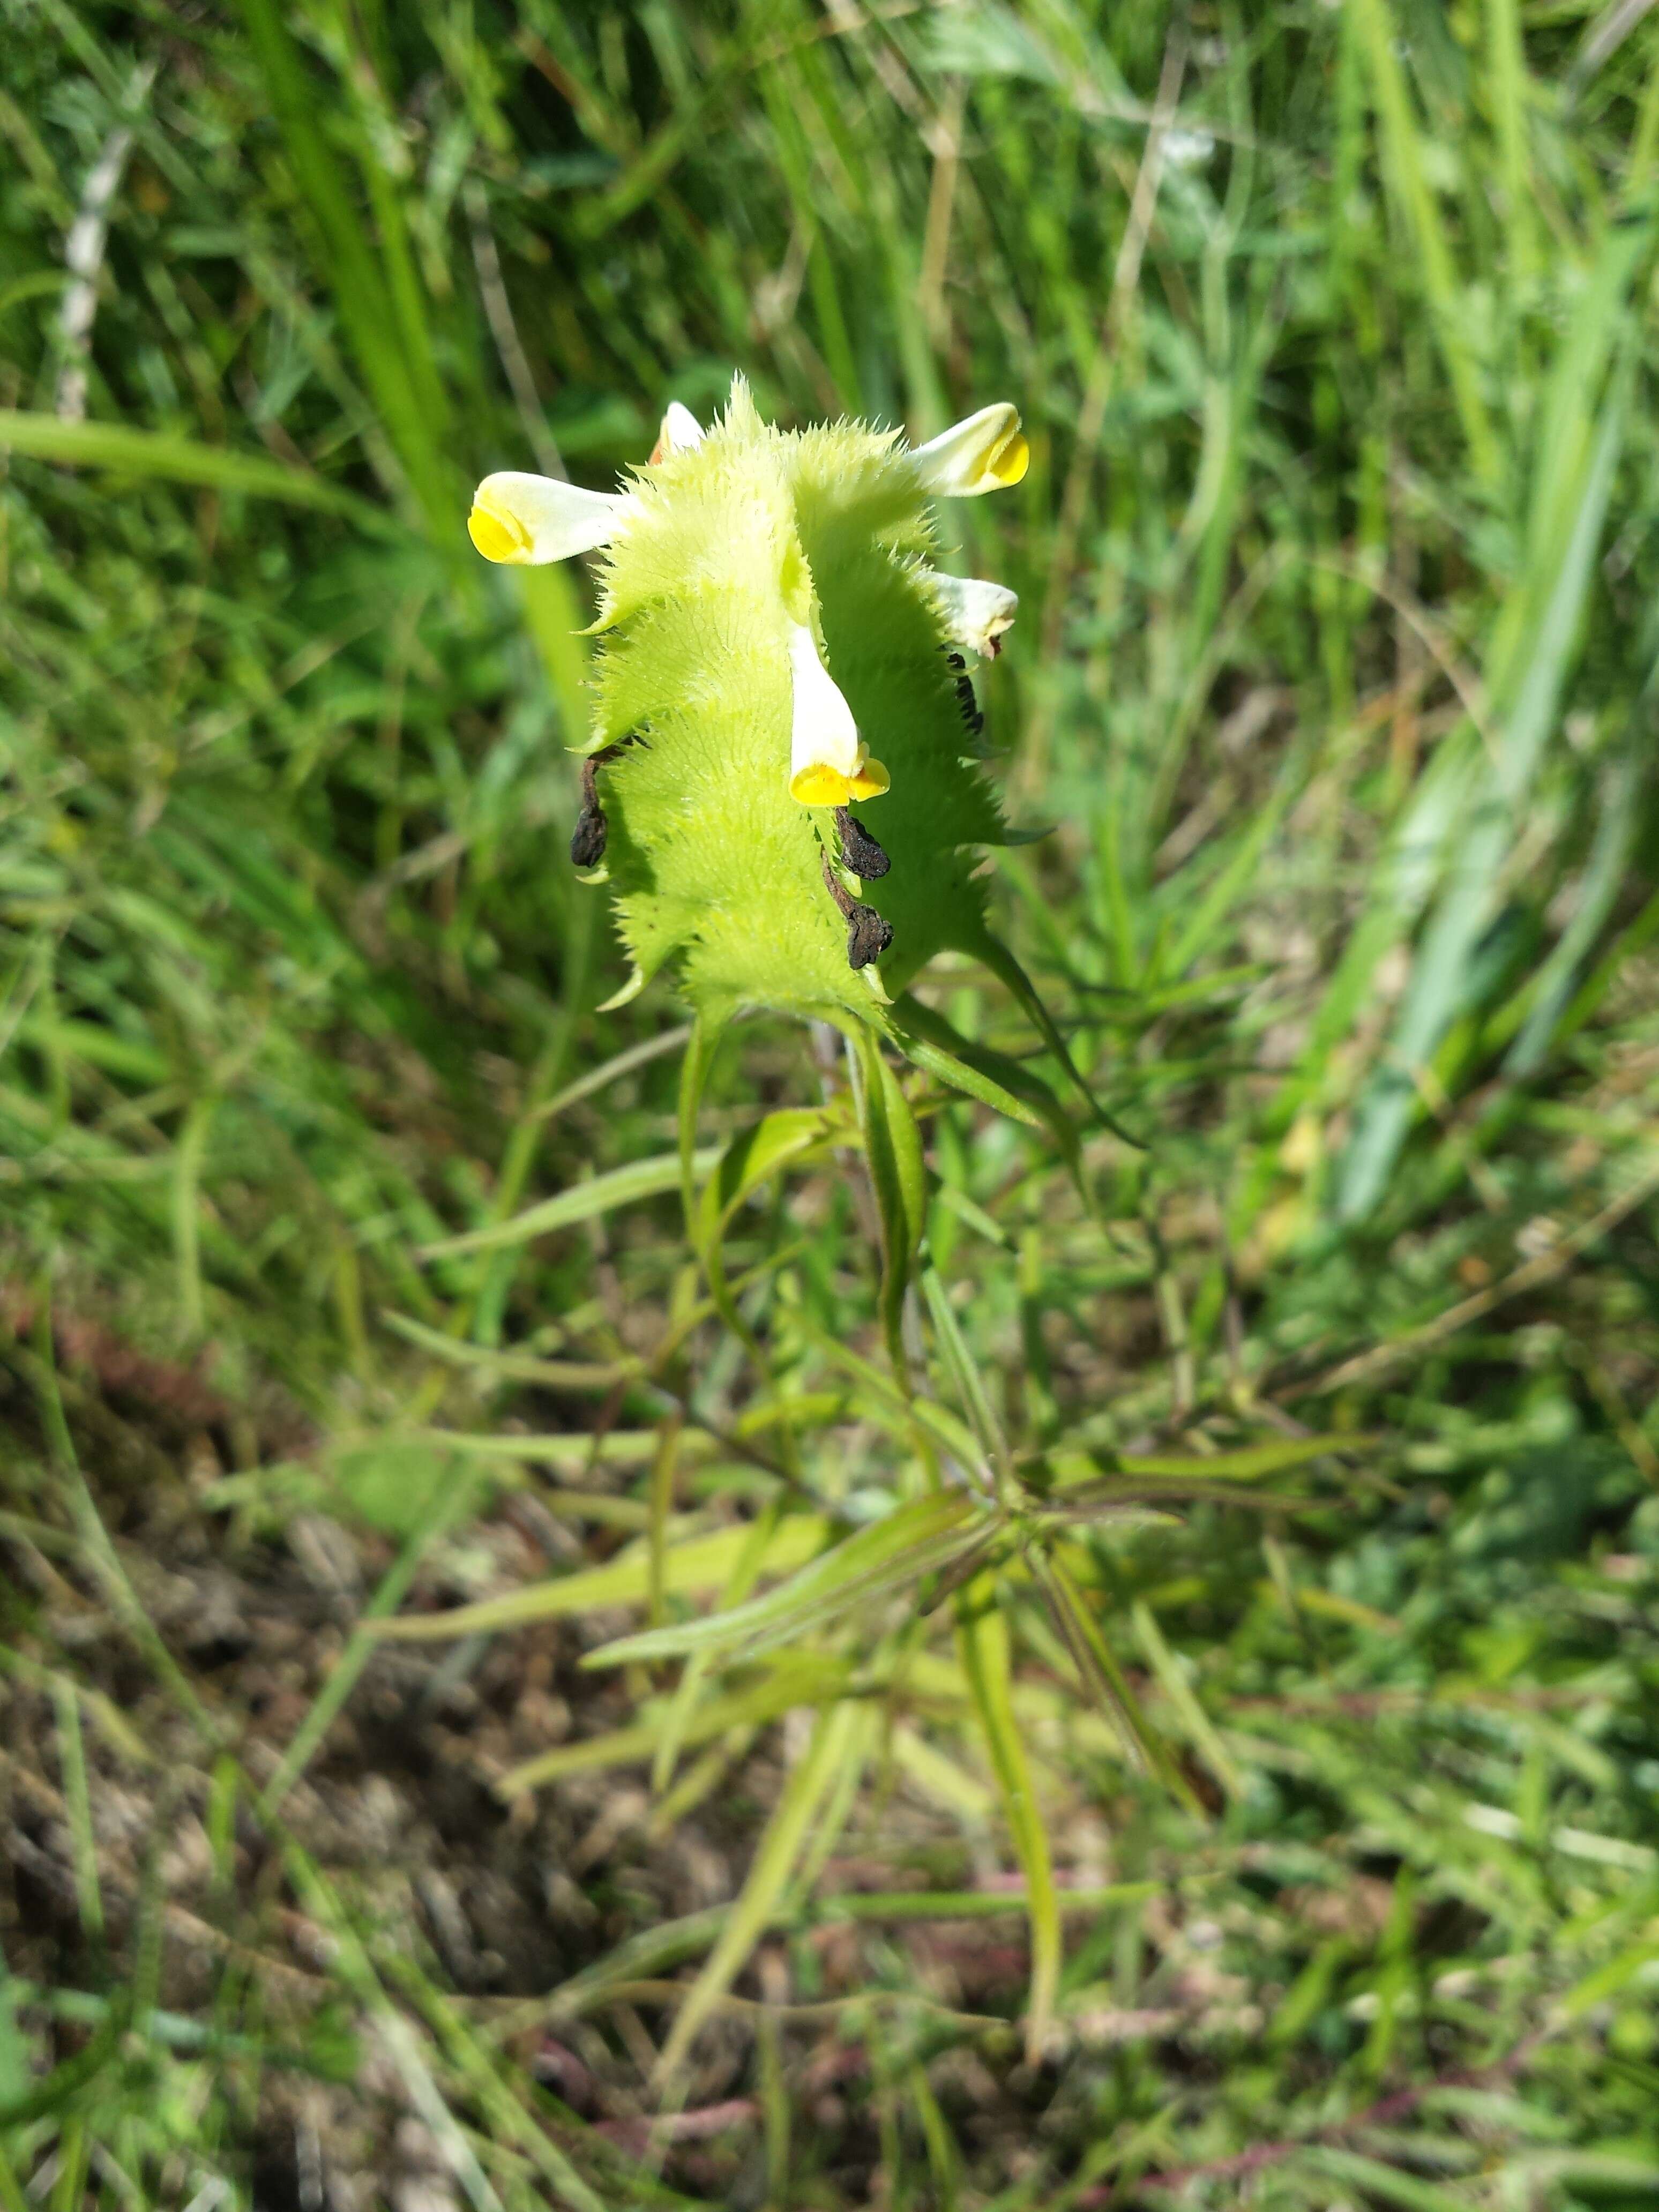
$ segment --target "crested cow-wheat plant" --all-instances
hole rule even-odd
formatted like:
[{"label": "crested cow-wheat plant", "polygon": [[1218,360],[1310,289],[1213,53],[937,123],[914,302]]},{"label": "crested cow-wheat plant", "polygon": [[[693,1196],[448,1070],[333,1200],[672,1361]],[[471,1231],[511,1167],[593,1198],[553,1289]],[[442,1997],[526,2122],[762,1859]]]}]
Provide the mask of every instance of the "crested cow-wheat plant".
[{"label": "crested cow-wheat plant", "polygon": [[[725,1283],[720,1242],[735,1206],[763,1182],[851,1139],[863,1149],[883,1230],[883,1320],[901,1401],[914,1405],[921,1490],[759,1597],[746,1598],[761,1551],[711,1619],[665,1624],[592,1655],[592,1662],[688,1659],[681,1716],[706,1667],[795,1651],[900,1591],[955,1595],[963,1672],[1030,1887],[1034,1938],[1030,2048],[1039,2050],[1054,2002],[1059,1951],[1049,1862],[1010,1709],[1002,1570],[1034,1583],[1085,1686],[1115,1719],[1127,1753],[1179,1784],[1072,1577],[1066,1555],[1079,1523],[1146,1515],[1141,1497],[1089,1482],[1059,1495],[1016,1467],[938,1279],[922,1263],[927,1178],[915,1106],[882,1048],[895,1045],[929,1074],[1071,1139],[1055,1097],[1027,1066],[979,1051],[908,989],[931,957],[946,949],[981,960],[1007,982],[1079,1089],[1055,1026],[988,919],[977,856],[1010,836],[984,767],[983,723],[966,656],[994,659],[1016,615],[1016,596],[999,583],[948,576],[935,567],[930,500],[976,495],[1021,480],[1028,450],[1012,404],[988,405],[918,449],[858,422],[784,432],[763,422],[741,378],[712,429],[671,405],[650,460],[616,494],[512,471],[485,477],[468,517],[472,544],[489,560],[526,566],[601,552],[599,663],[570,858],[586,880],[608,884],[633,970],[613,1006],[668,970],[697,1016],[682,1084],[682,1152],[689,1224],[720,1311],[764,1370],[765,1358]],[[839,1027],[855,1048],[853,1110],[783,1109],[732,1141],[699,1196],[691,1188],[692,1130],[714,1038],[745,1007],[766,1007]],[[672,2065],[748,1950],[832,1773],[857,1774],[867,1748],[856,1699],[832,1705],[752,1872],[748,1893],[678,2020],[665,2059]],[[915,1328],[904,1327],[907,1291],[921,1278],[939,1364],[968,1418],[911,1397]],[[882,1680],[898,1654],[878,1638],[860,1676]]]}]

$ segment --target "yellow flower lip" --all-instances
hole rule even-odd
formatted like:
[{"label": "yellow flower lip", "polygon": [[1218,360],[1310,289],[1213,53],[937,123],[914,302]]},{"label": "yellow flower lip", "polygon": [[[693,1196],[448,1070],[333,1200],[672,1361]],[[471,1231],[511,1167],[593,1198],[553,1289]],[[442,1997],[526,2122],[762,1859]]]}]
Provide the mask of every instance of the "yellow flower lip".
[{"label": "yellow flower lip", "polygon": [[620,529],[628,502],[624,495],[592,491],[561,480],[517,471],[497,471],[482,480],[476,490],[467,526],[473,546],[486,560],[513,565],[542,565],[608,545]]},{"label": "yellow flower lip", "polygon": [[1028,471],[1030,457],[1029,442],[1018,428],[986,461],[985,471],[1000,488],[1011,488],[1023,480]]},{"label": "yellow flower lip", "polygon": [[789,787],[791,797],[806,806],[834,807],[882,795],[890,788],[890,775],[883,763],[867,756],[850,775],[824,763],[812,763],[793,774]]},{"label": "yellow flower lip", "polygon": [[792,688],[792,722],[789,792],[799,803],[810,806],[840,806],[853,799],[875,797],[889,790],[890,779],[884,764],[869,758],[849,706],[822,662],[815,635],[806,624],[791,626],[787,643]]},{"label": "yellow flower lip", "polygon": [[925,489],[939,496],[971,497],[1018,483],[1028,471],[1030,452],[1018,410],[1007,401],[981,409],[915,450],[911,458]]},{"label": "yellow flower lip", "polygon": [[514,515],[482,501],[475,501],[467,518],[468,534],[476,550],[485,558],[495,563],[522,564],[532,549],[529,534]]}]

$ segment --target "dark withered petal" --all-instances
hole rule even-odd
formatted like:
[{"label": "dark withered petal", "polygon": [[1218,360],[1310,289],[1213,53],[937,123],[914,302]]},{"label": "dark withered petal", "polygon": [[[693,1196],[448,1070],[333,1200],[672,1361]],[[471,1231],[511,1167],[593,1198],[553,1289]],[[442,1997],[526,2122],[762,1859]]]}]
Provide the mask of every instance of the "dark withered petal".
[{"label": "dark withered petal", "polygon": [[579,869],[590,869],[599,863],[606,849],[608,825],[605,812],[596,803],[584,807],[580,814],[570,840],[569,852],[572,862]]},{"label": "dark withered petal", "polygon": [[845,807],[836,810],[836,818],[840,836],[842,857],[846,865],[861,878],[878,879],[887,875],[890,866],[890,856],[860,820]]},{"label": "dark withered petal", "polygon": [[848,953],[849,966],[856,971],[878,958],[891,944],[893,934],[890,924],[872,907],[854,902],[848,915]]},{"label": "dark withered petal", "polygon": [[957,676],[956,685],[959,710],[965,726],[975,737],[983,731],[984,719],[978,708],[972,681],[966,674]]}]

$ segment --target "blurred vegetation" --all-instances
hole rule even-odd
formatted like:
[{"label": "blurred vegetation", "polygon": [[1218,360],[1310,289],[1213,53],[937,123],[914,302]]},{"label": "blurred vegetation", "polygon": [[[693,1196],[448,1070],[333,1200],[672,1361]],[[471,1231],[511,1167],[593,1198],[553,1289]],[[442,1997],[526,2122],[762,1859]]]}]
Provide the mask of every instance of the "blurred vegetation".
[{"label": "blurred vegetation", "polygon": [[[1619,2207],[1659,2191],[1659,1183],[1654,672],[1659,644],[1659,21],[1576,0],[732,0],[720,7],[11,1],[0,107],[0,2205],[749,2205]],[[992,398],[1018,401],[1034,456],[1020,492],[952,514],[964,567],[1018,588],[1022,621],[983,690],[1013,811],[1053,835],[997,860],[1000,914],[1128,1141],[1079,1123],[1079,1151],[912,1080],[930,1169],[915,1401],[890,1379],[878,1315],[878,1212],[848,1102],[878,1071],[769,1018],[738,1029],[714,1070],[698,1135],[724,1169],[722,1321],[694,1266],[677,1194],[678,1007],[660,991],[599,1016],[623,964],[565,857],[583,712],[582,575],[485,571],[461,530],[476,475],[528,465],[610,486],[676,396],[708,417],[738,368],[781,421],[860,413],[923,435]],[[982,1048],[1025,1051],[1018,1013],[992,978],[942,965],[927,993]],[[947,1521],[980,1477],[1012,1511],[965,1565]],[[597,1671],[583,1655],[642,1627],[659,1639]],[[746,1643],[696,1621],[757,1597]]]}]

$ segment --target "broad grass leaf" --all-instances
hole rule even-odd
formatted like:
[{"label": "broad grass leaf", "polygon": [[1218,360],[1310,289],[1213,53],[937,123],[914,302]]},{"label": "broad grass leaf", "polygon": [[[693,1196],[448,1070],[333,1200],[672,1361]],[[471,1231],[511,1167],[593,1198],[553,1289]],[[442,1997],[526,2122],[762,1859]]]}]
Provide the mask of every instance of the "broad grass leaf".
[{"label": "broad grass leaf", "polygon": [[425,305],[414,270],[400,199],[394,191],[377,191],[374,210],[382,252],[377,249],[343,173],[322,117],[319,89],[276,0],[240,0],[250,47],[286,148],[291,173],[312,216],[313,248],[362,375],[436,544],[459,552],[453,522],[460,487],[447,434],[447,394],[435,362]]},{"label": "broad grass leaf", "polygon": [[[1468,791],[1439,853],[1440,896],[1416,957],[1386,1059],[1363,1096],[1340,1170],[1337,1210],[1345,1219],[1362,1219],[1378,1202],[1420,1104],[1418,1072],[1429,1066],[1453,1024],[1477,994],[1480,947],[1497,909],[1529,794],[1580,644],[1609,501],[1632,409],[1626,306],[1633,281],[1651,256],[1653,225],[1646,220],[1613,225],[1560,343],[1540,413],[1530,477],[1524,563],[1494,623],[1485,670],[1496,757],[1472,755]],[[1380,16],[1383,0],[1365,0]]]},{"label": "broad grass leaf", "polygon": [[1613,774],[1591,850],[1579,884],[1571,919],[1532,985],[1534,1002],[1520,1036],[1504,1061],[1504,1073],[1512,1080],[1523,1081],[1538,1072],[1555,1039],[1558,1027],[1568,1006],[1577,977],[1595,945],[1626,878],[1628,867],[1644,819],[1640,799],[1642,782],[1647,770],[1648,732],[1644,724],[1632,733],[1630,747]]},{"label": "broad grass leaf", "polygon": [[1477,323],[1468,315],[1466,289],[1456,269],[1437,202],[1429,180],[1423,133],[1400,58],[1403,32],[1388,0],[1355,0],[1355,9],[1380,121],[1386,173],[1403,208],[1417,250],[1418,264],[1473,465],[1477,475],[1490,483],[1498,476],[1500,453],[1483,396],[1482,368],[1473,339]]}]

